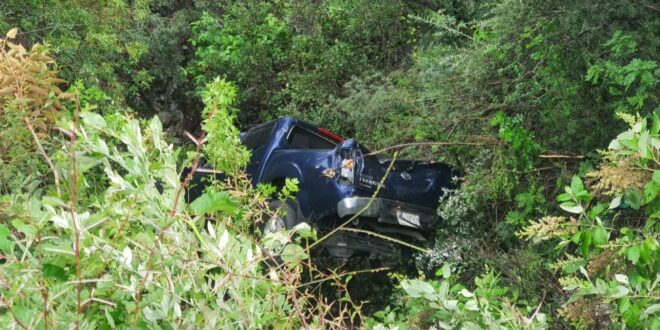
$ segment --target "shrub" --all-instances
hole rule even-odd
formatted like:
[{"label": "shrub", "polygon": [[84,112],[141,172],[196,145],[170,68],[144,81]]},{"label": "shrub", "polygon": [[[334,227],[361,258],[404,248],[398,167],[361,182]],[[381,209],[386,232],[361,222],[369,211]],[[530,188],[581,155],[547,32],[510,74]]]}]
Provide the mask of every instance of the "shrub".
[{"label": "shrub", "polygon": [[563,258],[557,261],[555,266],[562,276],[560,280],[564,289],[572,295],[559,313],[577,327],[590,327],[597,323],[615,328],[655,328],[660,326],[660,293],[658,272],[660,268],[658,240],[660,201],[657,197],[660,190],[660,163],[658,159],[660,148],[660,120],[656,114],[651,117],[651,126],[646,119],[628,115],[621,115],[630,124],[630,129],[620,134],[613,140],[605,154],[606,162],[597,170],[586,175],[591,181],[591,193],[577,175],[573,177],[570,187],[565,187],[565,193],[556,196],[560,207],[568,214],[564,216],[544,217],[521,231],[518,236],[535,241],[555,241],[558,249],[564,252]]},{"label": "shrub", "polygon": [[[37,179],[50,175],[60,177],[55,190],[52,183],[42,181],[44,189],[33,189],[0,196],[1,303],[0,322],[10,327],[30,328],[63,327],[69,328],[162,327],[263,328],[342,327],[361,318],[359,312],[349,315],[355,308],[346,292],[342,275],[326,276],[308,263],[308,253],[292,236],[314,239],[310,226],[299,225],[291,232],[277,232],[258,243],[240,224],[253,224],[266,216],[266,196],[252,188],[239,163],[229,163],[223,157],[230,155],[246,159],[247,151],[240,146],[229,108],[235,91],[226,83],[217,79],[205,94],[209,150],[222,145],[224,153],[207,152],[205,157],[227,171],[228,181],[220,187],[215,186],[202,197],[217,197],[211,205],[196,200],[189,206],[182,201],[187,180],[180,181],[181,166],[177,164],[179,149],[166,141],[158,117],[143,122],[123,113],[101,115],[91,111],[92,105],[79,109],[78,95],[59,95],[72,99],[72,117],[65,112],[55,125],[62,135],[52,135],[48,152],[43,154],[55,165]],[[314,283],[332,282],[339,290],[340,301],[331,304],[314,289]],[[43,104],[21,100],[18,87],[17,94],[3,97],[3,104],[21,104],[26,114],[42,111]],[[196,138],[197,150],[191,156],[193,171],[201,156],[203,139]],[[273,255],[281,258],[277,268],[266,268],[264,260],[273,260]]]},{"label": "shrub", "polygon": [[43,145],[49,148],[48,135],[54,122],[63,111],[62,99],[67,97],[57,85],[64,81],[59,79],[54,68],[54,62],[46,45],[35,44],[28,50],[14,41],[18,30],[13,28],[0,43],[0,70],[2,74],[0,81],[0,193],[20,192],[27,186],[38,184],[39,176],[45,174],[47,168],[43,156],[47,157]]},{"label": "shrub", "polygon": [[446,264],[437,273],[443,279],[432,281],[427,281],[420,279],[401,279],[401,287],[407,295],[393,308],[387,308],[374,314],[374,318],[370,320],[372,326],[376,328],[422,328],[435,327],[445,329],[463,328],[516,329],[541,329],[547,327],[545,314],[539,312],[540,305],[536,307],[518,303],[515,293],[509,296],[512,292],[507,288],[501,285],[499,277],[490,271],[474,279],[475,289],[471,291],[460,284],[456,284],[451,272],[451,264]]}]

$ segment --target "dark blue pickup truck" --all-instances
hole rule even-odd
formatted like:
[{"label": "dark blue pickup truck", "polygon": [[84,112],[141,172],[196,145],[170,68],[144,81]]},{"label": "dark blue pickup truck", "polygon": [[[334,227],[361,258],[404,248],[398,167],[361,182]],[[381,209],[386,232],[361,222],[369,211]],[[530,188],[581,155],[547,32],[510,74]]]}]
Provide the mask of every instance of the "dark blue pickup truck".
[{"label": "dark blue pickup truck", "polygon": [[[426,234],[430,232],[438,220],[436,209],[443,189],[453,187],[452,177],[457,173],[445,164],[405,160],[396,160],[388,174],[389,159],[382,159],[369,153],[367,149],[352,139],[345,139],[327,130],[296,119],[286,117],[256,126],[241,134],[241,142],[253,153],[246,170],[253,184],[270,183],[276,186],[282,186],[286,178],[296,178],[299,182],[296,200],[287,202],[282,207],[286,209],[285,216],[272,218],[266,221],[264,230],[275,230],[279,227],[290,228],[305,221],[322,232],[330,231],[358,214],[348,227],[369,231],[414,243],[424,242]],[[323,248],[335,257],[345,258],[360,254],[375,258],[388,258],[398,249],[389,241],[355,231],[339,231],[324,242]]]}]

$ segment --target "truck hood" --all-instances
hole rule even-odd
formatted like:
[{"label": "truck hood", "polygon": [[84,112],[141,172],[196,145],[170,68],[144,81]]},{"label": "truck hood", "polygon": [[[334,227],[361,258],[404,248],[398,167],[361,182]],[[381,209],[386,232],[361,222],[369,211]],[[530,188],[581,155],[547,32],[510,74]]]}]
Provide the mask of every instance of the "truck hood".
[{"label": "truck hood", "polygon": [[445,192],[447,188],[451,188],[456,186],[454,178],[460,174],[446,164],[438,162],[426,162],[411,160],[396,160],[388,174],[387,170],[391,163],[390,159],[380,159],[375,155],[371,155],[367,150],[352,139],[341,142],[335,150],[341,159],[355,158],[354,185],[359,196],[372,196],[384,176],[387,175],[377,197],[413,204],[435,209],[438,205],[439,199]]}]

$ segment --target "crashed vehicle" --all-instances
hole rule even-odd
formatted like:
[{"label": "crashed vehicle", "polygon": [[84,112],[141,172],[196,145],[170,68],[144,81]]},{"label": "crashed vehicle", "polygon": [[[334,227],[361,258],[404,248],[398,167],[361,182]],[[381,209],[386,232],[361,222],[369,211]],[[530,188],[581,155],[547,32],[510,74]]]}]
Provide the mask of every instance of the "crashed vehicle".
[{"label": "crashed vehicle", "polygon": [[347,227],[359,230],[351,231],[338,231],[323,242],[322,247],[334,257],[346,258],[359,254],[375,258],[389,258],[398,248],[393,242],[365,233],[368,231],[416,244],[423,243],[438,220],[437,209],[440,197],[445,191],[453,186],[453,177],[457,174],[447,164],[405,160],[397,160],[391,165],[391,160],[378,158],[353,139],[346,139],[327,130],[293,118],[286,117],[256,126],[241,134],[241,141],[252,153],[246,171],[253,184],[268,183],[281,188],[286,178],[295,178],[299,181],[296,200],[288,201],[280,207],[286,209],[285,215],[267,220],[264,230],[276,230],[282,227],[291,228],[302,222],[306,222],[321,232],[327,232],[354,218]]}]

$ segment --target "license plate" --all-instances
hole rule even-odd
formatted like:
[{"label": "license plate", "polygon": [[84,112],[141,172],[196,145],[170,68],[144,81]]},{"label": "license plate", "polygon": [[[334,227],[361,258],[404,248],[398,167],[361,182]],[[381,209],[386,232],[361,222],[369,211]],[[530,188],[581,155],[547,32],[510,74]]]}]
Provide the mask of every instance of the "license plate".
[{"label": "license plate", "polygon": [[397,210],[397,217],[398,223],[405,226],[414,227],[420,227],[420,216],[417,214],[407,212],[403,211]]}]

